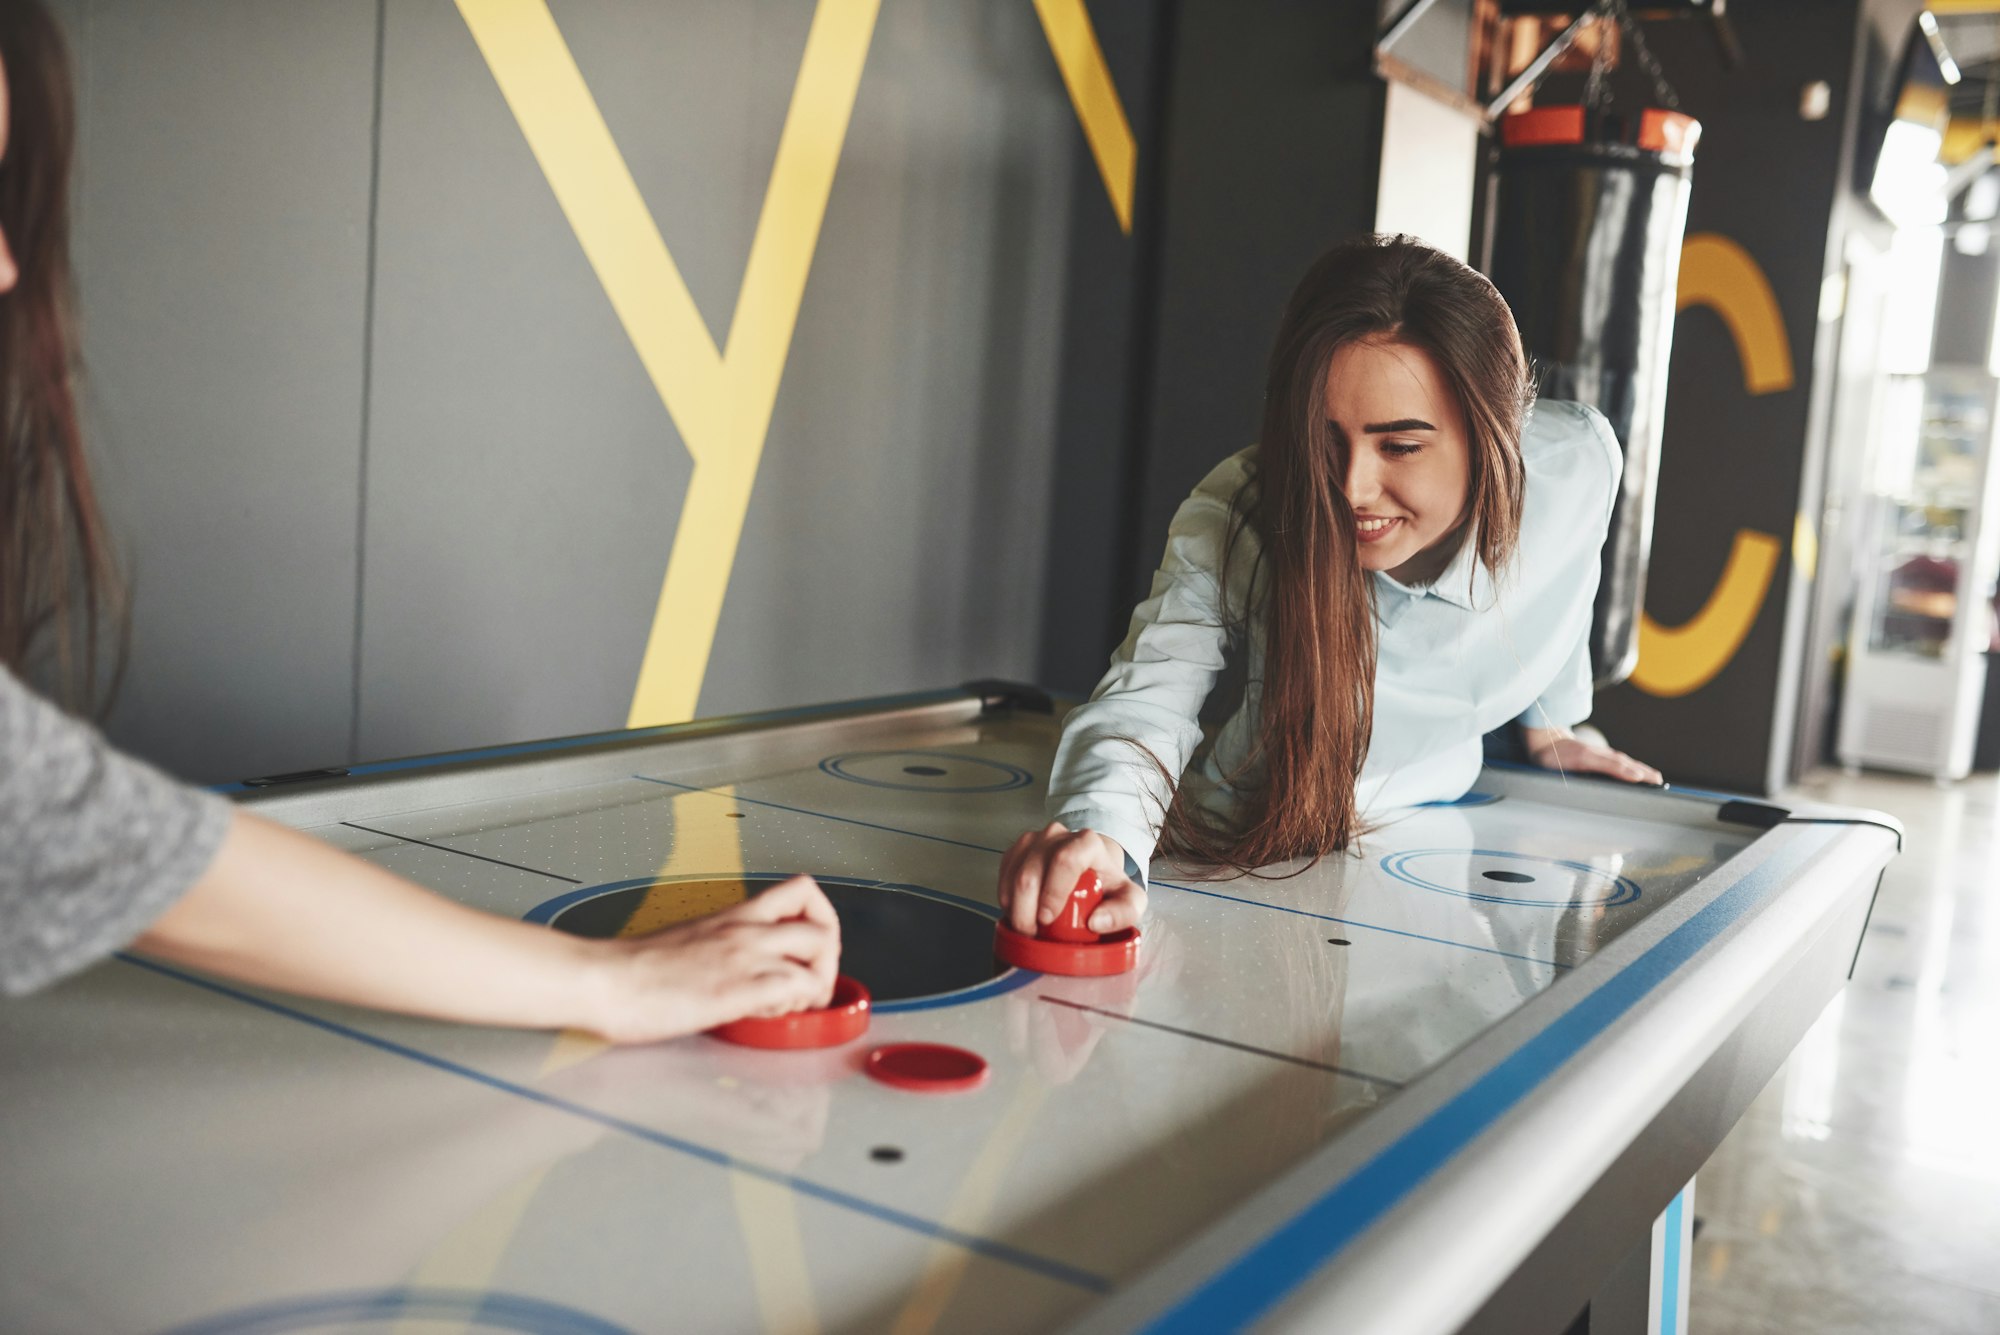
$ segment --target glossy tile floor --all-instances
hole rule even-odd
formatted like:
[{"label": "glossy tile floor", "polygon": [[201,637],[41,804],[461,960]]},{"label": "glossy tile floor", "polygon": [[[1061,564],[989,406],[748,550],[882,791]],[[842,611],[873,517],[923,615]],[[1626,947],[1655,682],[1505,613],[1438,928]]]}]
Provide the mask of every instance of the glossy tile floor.
[{"label": "glossy tile floor", "polygon": [[1825,771],[1801,784],[1802,797],[1890,811],[1908,826],[1905,852],[1889,869],[1852,979],[1697,1179],[1691,1327],[1699,1335],[2000,1332],[2000,837],[1995,776],[1981,775],[1948,789],[1923,780]]}]

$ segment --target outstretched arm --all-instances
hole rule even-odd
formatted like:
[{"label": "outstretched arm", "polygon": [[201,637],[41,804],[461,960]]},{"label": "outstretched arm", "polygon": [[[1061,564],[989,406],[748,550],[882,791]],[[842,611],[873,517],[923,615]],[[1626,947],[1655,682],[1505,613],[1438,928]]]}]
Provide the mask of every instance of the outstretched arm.
[{"label": "outstretched arm", "polygon": [[[1218,466],[1177,510],[1149,597],[1134,610],[1127,636],[1089,701],[1069,712],[1051,770],[1047,807],[1051,823],[1023,834],[1002,858],[998,887],[999,900],[1014,928],[1028,934],[1055,918],[1084,870],[1096,870],[1105,896],[1088,926],[1101,933],[1138,925],[1146,905],[1144,874],[1178,781],[1202,736],[1198,715],[1235,643],[1256,557],[1255,534],[1232,521],[1246,481],[1245,464],[1239,455]],[[1238,544],[1233,561],[1224,555],[1231,540]]]},{"label": "outstretched arm", "polygon": [[697,1031],[750,1014],[778,1014],[826,1002],[839,956],[839,924],[827,899],[807,877],[795,878],[722,913],[650,937],[609,941],[584,939],[465,907],[299,832],[239,810],[209,869],[135,943],[145,953],[272,988],[355,1004],[455,1021],[532,1028],[578,1028],[621,1043],[651,1041]]}]

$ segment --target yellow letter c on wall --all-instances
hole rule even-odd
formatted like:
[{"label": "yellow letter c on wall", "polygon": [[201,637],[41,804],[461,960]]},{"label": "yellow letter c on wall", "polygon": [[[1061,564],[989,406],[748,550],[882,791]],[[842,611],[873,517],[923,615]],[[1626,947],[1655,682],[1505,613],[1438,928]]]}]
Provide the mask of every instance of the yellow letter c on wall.
[{"label": "yellow letter c on wall", "polygon": [[[1752,529],[1738,530],[1722,576],[1700,611],[1681,627],[1664,627],[1642,612],[1639,627],[1639,660],[1630,680],[1637,689],[1660,698],[1686,695],[1711,681],[1737,654],[1766,598],[1781,548],[1779,538]],[[1702,233],[1688,237],[1683,247],[1676,309],[1706,305],[1722,318],[1736,346],[1747,393],[1759,395],[1783,391],[1794,384],[1793,365],[1782,315],[1768,281],[1755,261],[1740,245],[1718,234]]]}]

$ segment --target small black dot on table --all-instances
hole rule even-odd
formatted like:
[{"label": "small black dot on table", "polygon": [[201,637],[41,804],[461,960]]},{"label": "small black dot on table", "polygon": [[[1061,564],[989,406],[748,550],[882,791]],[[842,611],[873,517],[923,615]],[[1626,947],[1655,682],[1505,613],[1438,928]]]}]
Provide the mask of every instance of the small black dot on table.
[{"label": "small black dot on table", "polygon": [[1347,946],[1351,945],[1351,941],[1346,938],[1334,937],[1336,938],[1327,938],[1327,943],[1332,945],[1341,946]]},{"label": "small black dot on table", "polygon": [[891,1146],[879,1146],[873,1148],[870,1153],[871,1159],[877,1162],[886,1163],[900,1162],[904,1157],[904,1151],[897,1147]]},{"label": "small black dot on table", "polygon": [[904,772],[913,776],[928,777],[942,777],[948,772],[944,769],[939,767],[926,765],[912,765],[904,767]]},{"label": "small black dot on table", "polygon": [[1512,884],[1532,883],[1535,878],[1531,875],[1525,873],[1512,871],[1490,870],[1482,873],[1484,878],[1494,881]]}]

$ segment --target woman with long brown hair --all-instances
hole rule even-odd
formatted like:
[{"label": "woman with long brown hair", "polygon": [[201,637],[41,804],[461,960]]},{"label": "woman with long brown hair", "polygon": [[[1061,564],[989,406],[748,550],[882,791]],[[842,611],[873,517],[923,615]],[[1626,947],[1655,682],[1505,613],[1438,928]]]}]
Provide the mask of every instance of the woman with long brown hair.
[{"label": "woman with long brown hair", "polygon": [[355,1003],[474,1023],[588,1030],[614,1041],[648,1041],[711,1027],[750,1014],[778,1014],[826,1002],[839,955],[838,921],[819,887],[802,876],[711,917],[635,941],[589,941],[463,907],[309,837],[242,812],[112,749],[94,730],[28,689],[23,673],[51,683],[72,705],[85,706],[99,682],[99,627],[116,623],[117,585],[76,422],[72,383],[67,198],[74,113],[58,29],[33,0],[0,0],[0,993],[19,994],[50,983],[125,946],[259,984]]},{"label": "woman with long brown hair", "polygon": [[[1657,784],[1656,770],[1569,733],[1590,711],[1588,636],[1600,557],[1623,457],[1602,415],[1575,403],[1536,403],[1512,314],[1488,279],[1410,237],[1364,236],[1336,244],[1300,281],[1283,315],[1270,362],[1260,442],[1219,464],[1174,515],[1161,568],[1092,699],[1069,714],[1050,780],[1049,826],[1023,834],[1003,859],[999,890],[1013,926],[1027,933],[1052,920],[1085,869],[1095,870],[1106,895],[1087,926],[1101,933],[1136,925],[1145,906],[1144,869],[1155,850],[1243,873],[1347,848],[1368,823],[1401,808],[1463,796],[1481,768],[1481,735],[1518,718],[1536,764]],[[1246,660],[1245,697],[1204,755],[1198,713],[1232,655]]]}]

